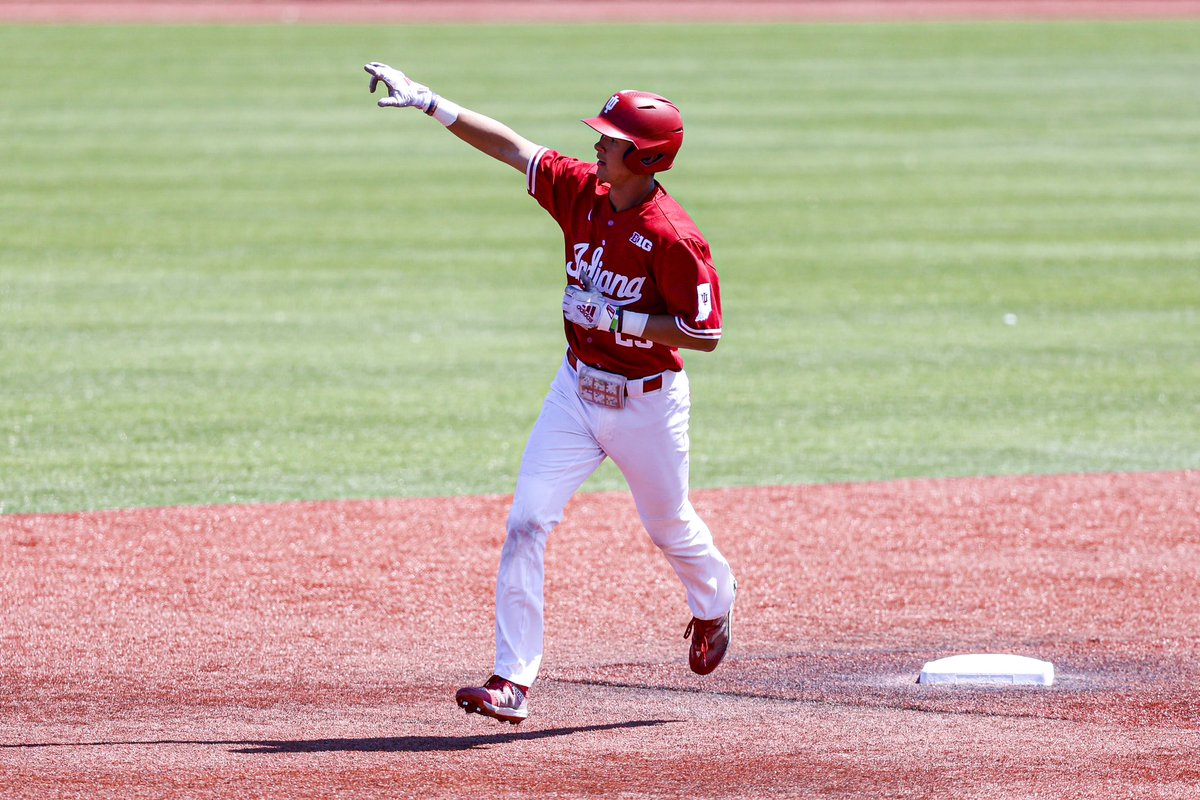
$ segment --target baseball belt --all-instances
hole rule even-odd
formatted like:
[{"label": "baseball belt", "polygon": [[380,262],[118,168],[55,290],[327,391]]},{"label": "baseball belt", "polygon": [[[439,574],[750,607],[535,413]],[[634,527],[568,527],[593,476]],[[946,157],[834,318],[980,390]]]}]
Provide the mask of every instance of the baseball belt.
[{"label": "baseball belt", "polygon": [[[663,388],[663,372],[658,374],[639,379],[629,379],[625,381],[625,396],[634,396],[647,394],[655,392]],[[580,361],[569,348],[567,354],[568,361],[572,368],[578,371]]]}]

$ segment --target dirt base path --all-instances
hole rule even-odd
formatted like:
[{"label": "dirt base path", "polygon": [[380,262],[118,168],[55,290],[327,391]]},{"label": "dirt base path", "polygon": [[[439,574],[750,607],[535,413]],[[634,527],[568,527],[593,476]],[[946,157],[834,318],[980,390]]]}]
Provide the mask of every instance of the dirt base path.
[{"label": "dirt base path", "polygon": [[[456,687],[486,678],[491,661],[493,580],[509,498],[497,497],[166,509],[0,518],[0,795],[7,798],[276,797],[745,797],[762,796],[1020,798],[1196,797],[1200,763],[1200,472],[953,480],[707,491],[693,497],[738,571],[741,584],[733,656],[714,675],[701,679],[686,670],[683,630],[688,618],[681,587],[642,531],[626,494],[579,496],[549,546],[547,666],[533,692],[531,720],[516,728],[459,712],[451,700]],[[1012,652],[1052,660],[1059,682],[1043,689],[939,688],[914,683],[924,661],[961,652]]]}]

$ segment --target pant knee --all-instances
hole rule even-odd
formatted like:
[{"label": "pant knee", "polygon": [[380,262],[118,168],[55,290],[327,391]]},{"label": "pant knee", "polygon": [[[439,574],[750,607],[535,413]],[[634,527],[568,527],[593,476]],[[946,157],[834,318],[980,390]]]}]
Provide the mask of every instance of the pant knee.
[{"label": "pant knee", "polygon": [[506,530],[509,535],[534,535],[548,532],[549,527],[531,508],[515,503],[511,509],[506,524]]},{"label": "pant knee", "polygon": [[658,548],[667,554],[683,556],[707,552],[713,542],[711,533],[705,524],[697,518],[681,518],[650,520],[643,519],[643,524],[651,539]]},{"label": "pant knee", "polygon": [[506,525],[505,550],[526,550],[532,547],[538,550],[544,549],[545,543],[557,520],[549,519],[538,513],[536,509],[518,500],[514,502],[509,514]]}]

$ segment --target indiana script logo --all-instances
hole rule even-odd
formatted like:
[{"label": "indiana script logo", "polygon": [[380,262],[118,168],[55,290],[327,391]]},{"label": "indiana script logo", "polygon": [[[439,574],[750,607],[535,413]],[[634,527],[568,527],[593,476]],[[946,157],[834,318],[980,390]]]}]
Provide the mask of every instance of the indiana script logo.
[{"label": "indiana script logo", "polygon": [[604,269],[603,255],[604,251],[603,245],[591,250],[591,243],[578,243],[573,246],[574,260],[566,263],[566,271],[568,276],[579,279],[581,275],[586,274],[595,288],[608,297],[621,301],[634,302],[641,299],[644,285],[646,280],[645,276],[634,278]]}]

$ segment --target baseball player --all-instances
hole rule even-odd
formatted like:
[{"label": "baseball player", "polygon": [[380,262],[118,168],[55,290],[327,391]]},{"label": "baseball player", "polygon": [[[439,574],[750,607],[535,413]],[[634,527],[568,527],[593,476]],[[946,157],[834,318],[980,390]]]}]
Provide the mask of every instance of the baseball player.
[{"label": "baseball player", "polygon": [[384,63],[366,64],[372,93],[382,81],[389,94],[377,102],[384,108],[418,108],[466,143],[525,174],[527,192],[556,220],[564,234],[566,284],[562,304],[567,349],[524,451],[500,560],[496,589],[496,643],[493,674],[483,686],[459,689],[455,702],[465,710],[515,724],[527,718],[530,688],[538,674],[543,657],[544,553],[548,536],[561,519],[568,500],[607,457],[612,459],[627,480],[642,523],[683,583],[692,617],[683,637],[690,638],[689,665],[694,672],[707,675],[719,665],[730,643],[736,583],[730,567],[689,500],[689,385],[679,350],[713,351],[722,335],[720,291],[708,244],[692,220],[654,177],[672,166],[683,139],[682,117],[674,104],[656,94],[626,90],[609,96],[598,116],[582,120],[599,134],[593,162],[577,160],[531,142],[498,121],[451,102]]}]

